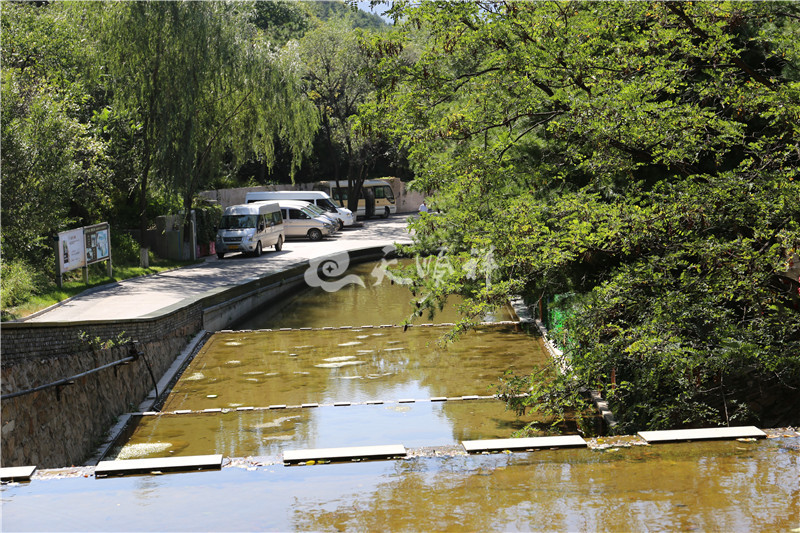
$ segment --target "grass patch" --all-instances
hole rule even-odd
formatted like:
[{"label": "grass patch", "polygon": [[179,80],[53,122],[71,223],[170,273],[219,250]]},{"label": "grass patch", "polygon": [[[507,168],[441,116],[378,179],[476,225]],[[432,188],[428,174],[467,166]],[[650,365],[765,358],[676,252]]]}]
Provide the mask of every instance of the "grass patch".
[{"label": "grass patch", "polygon": [[89,284],[84,283],[81,270],[72,271],[64,274],[64,282],[60,289],[53,280],[48,280],[45,286],[17,305],[2,310],[2,322],[26,317],[37,312],[92,288],[124,280],[158,273],[202,262],[202,260],[196,261],[177,261],[156,258],[151,260],[149,268],[122,265],[113,267],[113,279],[107,276],[105,262],[89,266]]}]

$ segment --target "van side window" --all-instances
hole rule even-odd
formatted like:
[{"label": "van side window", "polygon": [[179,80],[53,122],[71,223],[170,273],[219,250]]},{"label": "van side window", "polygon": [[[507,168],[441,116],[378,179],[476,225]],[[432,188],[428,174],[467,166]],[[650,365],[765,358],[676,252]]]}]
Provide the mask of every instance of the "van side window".
[{"label": "van side window", "polygon": [[299,210],[295,209],[290,209],[289,214],[289,218],[292,219],[307,219],[310,217],[303,212]]},{"label": "van side window", "polygon": [[276,210],[276,212],[271,213],[272,220],[272,224],[275,225],[282,224],[283,222],[283,218],[280,212]]}]

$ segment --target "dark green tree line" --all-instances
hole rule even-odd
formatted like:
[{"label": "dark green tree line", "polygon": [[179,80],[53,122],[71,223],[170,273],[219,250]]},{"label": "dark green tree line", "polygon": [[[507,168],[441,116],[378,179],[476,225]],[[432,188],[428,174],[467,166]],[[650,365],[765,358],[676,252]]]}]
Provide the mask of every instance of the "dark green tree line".
[{"label": "dark green tree line", "polygon": [[435,306],[453,291],[470,298],[465,311],[474,316],[518,293],[534,304],[556,294],[572,294],[570,316],[562,343],[572,373],[538,389],[523,407],[555,403],[580,387],[601,388],[617,412],[623,430],[759,421],[768,423],[781,398],[797,398],[800,387],[800,317],[797,311],[797,282],[782,276],[800,245],[800,188],[798,184],[800,96],[798,38],[800,12],[794,3],[652,2],[464,2],[394,3],[399,31],[372,44],[371,52],[381,63],[375,74],[381,87],[376,123],[399,138],[410,152],[418,189],[429,192],[442,215],[422,217],[415,225],[417,254],[445,247],[455,267],[442,276],[416,280],[421,307]]}]

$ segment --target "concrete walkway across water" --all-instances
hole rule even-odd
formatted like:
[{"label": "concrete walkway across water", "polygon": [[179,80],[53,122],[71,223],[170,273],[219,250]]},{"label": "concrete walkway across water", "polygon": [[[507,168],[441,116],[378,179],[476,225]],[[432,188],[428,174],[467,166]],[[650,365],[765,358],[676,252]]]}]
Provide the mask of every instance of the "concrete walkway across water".
[{"label": "concrete walkway across water", "polygon": [[203,263],[144,277],[125,280],[93,289],[22,320],[34,322],[68,322],[129,319],[159,315],[160,310],[171,308],[185,300],[190,301],[209,293],[215,292],[290,269],[311,260],[339,253],[381,247],[397,243],[410,243],[406,215],[396,215],[388,219],[365,220],[362,227],[346,229],[322,241],[288,240],[280,253],[268,248],[261,257],[247,257],[242,254],[231,254],[220,260],[213,255]]}]

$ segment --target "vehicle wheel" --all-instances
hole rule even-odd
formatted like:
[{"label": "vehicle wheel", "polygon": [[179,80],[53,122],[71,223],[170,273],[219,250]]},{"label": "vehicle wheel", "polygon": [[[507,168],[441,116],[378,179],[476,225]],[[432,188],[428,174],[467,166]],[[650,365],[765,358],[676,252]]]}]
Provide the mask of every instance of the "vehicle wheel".
[{"label": "vehicle wheel", "polygon": [[307,237],[308,235],[309,240],[313,241],[317,241],[321,240],[323,236],[320,230],[315,228],[313,228],[308,231]]},{"label": "vehicle wheel", "polygon": [[254,254],[256,257],[260,257],[262,254],[262,246],[260,240],[257,244],[256,249]]},{"label": "vehicle wheel", "polygon": [[275,250],[279,253],[282,249],[283,243],[283,237],[281,236],[279,236],[278,240],[274,246]]},{"label": "vehicle wheel", "polygon": [[223,259],[225,254],[224,252],[219,252],[215,255],[217,255],[218,259]]},{"label": "vehicle wheel", "polygon": [[342,220],[340,219],[338,222],[338,227],[339,231],[342,231],[344,227],[344,224]]},{"label": "vehicle wheel", "polygon": [[382,213],[382,218],[388,218],[390,215],[390,209],[387,207],[386,206],[383,215]]}]

